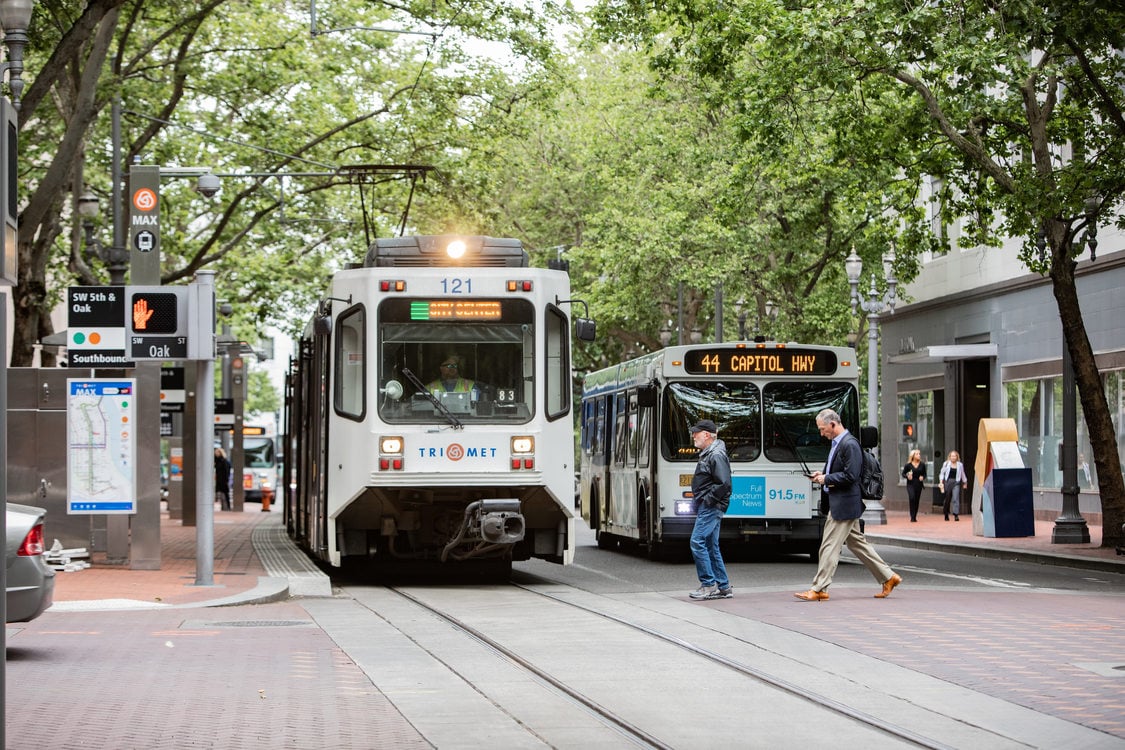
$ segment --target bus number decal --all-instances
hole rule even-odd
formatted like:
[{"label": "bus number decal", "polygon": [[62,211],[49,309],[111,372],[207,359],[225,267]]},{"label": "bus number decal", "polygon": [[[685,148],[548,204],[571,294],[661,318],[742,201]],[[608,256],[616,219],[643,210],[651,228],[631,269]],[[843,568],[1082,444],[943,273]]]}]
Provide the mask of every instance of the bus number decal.
[{"label": "bus number decal", "polygon": [[471,278],[444,278],[440,281],[443,293],[452,294],[472,294],[472,289]]}]

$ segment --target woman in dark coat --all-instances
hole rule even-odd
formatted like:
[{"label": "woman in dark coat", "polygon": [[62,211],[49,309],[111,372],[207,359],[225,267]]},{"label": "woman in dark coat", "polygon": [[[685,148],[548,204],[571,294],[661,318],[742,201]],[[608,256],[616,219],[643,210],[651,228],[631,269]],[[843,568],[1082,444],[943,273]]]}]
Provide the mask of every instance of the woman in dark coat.
[{"label": "woman in dark coat", "polygon": [[910,518],[911,522],[916,522],[920,499],[923,490],[926,477],[926,465],[922,458],[919,450],[914,450],[910,453],[908,462],[904,465],[901,476],[905,477],[909,503]]},{"label": "woman in dark coat", "polygon": [[215,493],[216,499],[220,500],[220,510],[231,510],[230,485],[231,465],[222,448],[214,448]]}]

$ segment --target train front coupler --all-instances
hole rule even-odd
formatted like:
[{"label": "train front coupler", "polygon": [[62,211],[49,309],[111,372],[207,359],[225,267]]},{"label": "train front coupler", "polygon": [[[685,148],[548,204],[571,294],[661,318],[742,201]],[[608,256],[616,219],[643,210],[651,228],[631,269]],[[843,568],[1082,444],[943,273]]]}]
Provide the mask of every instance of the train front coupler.
[{"label": "train front coupler", "polygon": [[483,543],[488,545],[511,546],[523,540],[526,526],[524,518],[520,512],[520,501],[516,499],[485,499],[472,502],[465,509],[462,525],[455,536],[443,549],[441,559],[445,561],[453,549],[463,544]]}]

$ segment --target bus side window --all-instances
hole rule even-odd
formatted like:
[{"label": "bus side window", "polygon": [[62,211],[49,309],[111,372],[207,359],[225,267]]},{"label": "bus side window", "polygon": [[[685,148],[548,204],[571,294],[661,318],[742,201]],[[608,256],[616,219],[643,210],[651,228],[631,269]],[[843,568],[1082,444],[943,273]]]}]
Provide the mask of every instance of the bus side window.
[{"label": "bus side window", "polygon": [[642,468],[648,467],[650,462],[652,435],[652,421],[653,407],[644,407],[639,410],[638,418],[639,423],[638,458],[638,466]]},{"label": "bus side window", "polygon": [[634,390],[630,391],[628,403],[629,410],[628,415],[628,446],[627,465],[634,468],[637,464],[637,459],[639,443],[640,430],[637,400],[637,392]]},{"label": "bus side window", "polygon": [[617,466],[624,466],[626,458],[626,449],[628,434],[626,427],[626,403],[624,394],[619,394],[616,398],[615,435],[614,458],[614,464]]}]

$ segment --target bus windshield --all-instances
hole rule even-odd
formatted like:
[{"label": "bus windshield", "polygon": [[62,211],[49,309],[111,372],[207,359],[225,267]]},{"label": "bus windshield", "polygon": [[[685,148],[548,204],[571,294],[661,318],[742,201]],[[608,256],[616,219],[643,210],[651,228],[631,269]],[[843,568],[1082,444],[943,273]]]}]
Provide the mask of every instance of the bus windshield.
[{"label": "bus windshield", "polygon": [[733,382],[671,382],[664,391],[664,411],[662,449],[667,460],[697,461],[697,452],[691,438],[690,427],[701,419],[708,418],[715,420],[720,430],[719,434],[732,460],[749,461],[757,458],[761,450],[761,392],[754,383],[734,381]]},{"label": "bus windshield", "polygon": [[819,467],[826,461],[830,443],[821,437],[814,419],[822,409],[833,409],[839,413],[846,427],[858,437],[858,395],[851,383],[792,381],[766,383],[760,390],[756,384],[742,381],[712,381],[708,382],[672,382],[664,390],[664,400],[661,447],[668,460],[697,461],[697,452],[691,440],[690,427],[702,418],[715,420],[731,461],[753,461],[763,454],[768,461],[781,463],[800,462]]},{"label": "bus windshield", "polygon": [[274,466],[276,461],[273,438],[243,436],[245,468],[268,468]]}]

